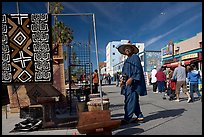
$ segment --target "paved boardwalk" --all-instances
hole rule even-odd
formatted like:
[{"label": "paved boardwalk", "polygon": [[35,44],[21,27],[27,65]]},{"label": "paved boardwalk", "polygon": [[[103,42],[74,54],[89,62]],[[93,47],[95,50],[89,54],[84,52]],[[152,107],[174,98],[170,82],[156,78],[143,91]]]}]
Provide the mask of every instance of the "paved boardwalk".
[{"label": "paved boardwalk", "polygon": [[[115,135],[202,135],[202,103],[200,100],[193,103],[186,103],[187,100],[183,93],[181,93],[181,102],[170,101],[168,100],[163,100],[161,94],[152,93],[152,86],[147,86],[148,90],[148,95],[146,96],[140,97],[140,102],[142,111],[146,119],[141,123],[132,123],[127,125],[121,126],[118,128],[113,130],[112,134]],[[16,132],[10,133],[16,123],[17,123],[23,120],[19,118],[19,114],[14,113],[8,115],[7,120],[4,112],[2,112],[2,134],[5,135],[74,135],[72,134],[80,135],[77,130],[78,129],[73,128],[69,128],[58,130],[35,131],[31,132]],[[109,98],[110,102],[111,118],[114,119],[122,119],[124,114],[123,105],[124,107],[123,101],[124,97],[120,93],[120,88],[113,85],[106,85],[102,87],[105,94],[104,96]]]}]

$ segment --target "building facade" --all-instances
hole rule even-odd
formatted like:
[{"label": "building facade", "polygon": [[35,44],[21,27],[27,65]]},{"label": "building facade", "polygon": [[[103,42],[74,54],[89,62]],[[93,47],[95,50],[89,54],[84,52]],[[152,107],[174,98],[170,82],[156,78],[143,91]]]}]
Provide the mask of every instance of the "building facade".
[{"label": "building facade", "polygon": [[162,55],[162,62],[163,66],[172,67],[174,68],[178,66],[178,62],[181,61],[183,65],[187,68],[190,64],[195,64],[197,68],[201,73],[201,79],[198,86],[200,91],[202,91],[202,32],[199,32],[194,36],[190,38],[181,40],[175,42],[171,42],[165,47],[161,49]]},{"label": "building facade", "polygon": [[202,32],[201,32],[199,33],[198,33],[194,36],[190,38],[182,40],[177,41],[173,43],[172,41],[172,48],[172,50],[167,51],[169,43],[166,47],[165,47],[161,49],[162,55],[162,64],[168,67],[177,67],[178,61],[182,61],[185,66],[189,65],[193,63],[197,66],[198,70],[201,70],[202,72]]},{"label": "building facade", "polygon": [[[113,74],[118,73],[116,72],[121,72],[122,70],[123,63],[127,57],[128,56],[124,55],[121,54],[119,62],[118,62],[114,65],[113,66]],[[141,63],[144,69],[144,43],[132,43],[133,45],[137,45],[135,46],[139,49],[139,53],[138,54],[141,60]],[[128,40],[124,42],[123,43],[124,39],[123,41],[121,39],[121,44],[126,42],[127,43],[130,41]]]},{"label": "building facade", "polygon": [[[118,72],[122,72],[123,62],[124,64],[125,59],[127,59],[127,56],[120,54],[115,46],[112,45],[117,45],[117,46],[125,43],[129,43],[131,41],[127,40],[123,40],[119,41],[109,42],[109,43],[106,48],[106,73],[110,73],[112,77],[112,80],[115,80],[115,74]],[[141,65],[142,65],[146,81],[147,84],[149,84],[150,75],[151,71],[155,65],[159,68],[160,66],[161,68],[161,51],[147,51],[146,52],[144,43],[139,42],[141,43],[134,42],[133,45],[137,45],[136,46],[139,50],[138,56],[139,56],[141,61]],[[114,52],[118,54],[113,55]]]},{"label": "building facade", "polygon": [[146,84],[148,85],[150,84],[151,72],[155,65],[157,68],[157,69],[161,67],[161,51],[151,50],[144,50],[144,69]]},{"label": "building facade", "polygon": [[121,55],[118,51],[116,47],[120,44],[121,44],[120,41],[111,41],[113,42],[109,42],[106,47],[106,70],[107,74],[109,73],[112,77],[113,75],[113,66],[118,63],[121,57]]}]

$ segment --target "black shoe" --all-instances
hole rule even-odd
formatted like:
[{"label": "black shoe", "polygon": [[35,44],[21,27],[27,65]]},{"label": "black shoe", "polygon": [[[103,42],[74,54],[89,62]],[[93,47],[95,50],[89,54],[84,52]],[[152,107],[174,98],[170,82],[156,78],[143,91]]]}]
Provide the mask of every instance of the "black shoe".
[{"label": "black shoe", "polygon": [[195,103],[193,102],[195,101],[191,100],[187,103]]},{"label": "black shoe", "polygon": [[170,98],[169,97],[169,101],[172,101],[174,99]]},{"label": "black shoe", "polygon": [[164,100],[167,98],[164,96],[163,99]]},{"label": "black shoe", "polygon": [[202,96],[198,97],[199,98],[197,99],[202,101]]}]

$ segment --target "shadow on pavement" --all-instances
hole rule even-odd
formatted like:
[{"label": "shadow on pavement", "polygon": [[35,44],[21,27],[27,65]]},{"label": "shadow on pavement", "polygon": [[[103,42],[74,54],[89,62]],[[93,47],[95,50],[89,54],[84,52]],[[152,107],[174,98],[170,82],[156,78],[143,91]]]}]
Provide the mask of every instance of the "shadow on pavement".
[{"label": "shadow on pavement", "polygon": [[111,115],[111,118],[118,117],[123,117],[124,115],[124,113],[119,113],[121,114],[115,114]]},{"label": "shadow on pavement", "polygon": [[141,124],[137,122],[133,122],[125,125],[121,125],[119,128],[115,129],[115,130],[119,131],[113,135],[130,135],[139,134],[145,131],[144,130],[144,129],[139,128],[135,128],[135,126],[139,126]]},{"label": "shadow on pavement", "polygon": [[179,116],[185,111],[188,111],[185,109],[173,109],[169,110],[166,110],[154,112],[151,112],[154,114],[149,113],[152,115],[145,116],[143,123],[148,122],[148,121],[157,119],[162,118],[174,117]]},{"label": "shadow on pavement", "polygon": [[139,134],[145,131],[143,130],[145,129],[137,128],[125,128],[125,129],[120,131],[113,135],[132,135]]},{"label": "shadow on pavement", "polygon": [[[145,131],[143,130],[145,129],[137,128],[133,128],[136,126],[140,125],[142,123],[149,122],[147,121],[163,118],[174,117],[181,116],[184,111],[188,111],[184,109],[172,109],[170,110],[166,110],[154,112],[151,112],[153,113],[149,115],[144,117],[144,121],[138,122],[140,121],[133,122],[126,125],[121,125],[119,128],[115,129],[119,131],[114,135],[134,135],[139,134]],[[110,116],[112,117],[118,117],[124,115],[124,114],[119,113],[121,114],[116,114]],[[120,118],[119,118],[119,119],[123,120]]]}]

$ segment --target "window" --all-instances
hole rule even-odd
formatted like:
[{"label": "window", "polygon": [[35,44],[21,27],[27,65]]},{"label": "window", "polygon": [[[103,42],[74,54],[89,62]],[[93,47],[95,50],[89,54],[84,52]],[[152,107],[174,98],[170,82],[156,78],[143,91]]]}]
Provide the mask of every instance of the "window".
[{"label": "window", "polygon": [[112,54],[115,55],[115,53]]},{"label": "window", "polygon": [[202,48],[202,42],[198,42],[200,43],[200,48]]},{"label": "window", "polygon": [[115,45],[113,45],[113,48],[115,48]]},{"label": "window", "polygon": [[177,49],[175,52],[175,55],[180,53],[179,52]]},{"label": "window", "polygon": [[176,47],[175,51],[175,55],[178,54],[179,54],[180,47]]}]

